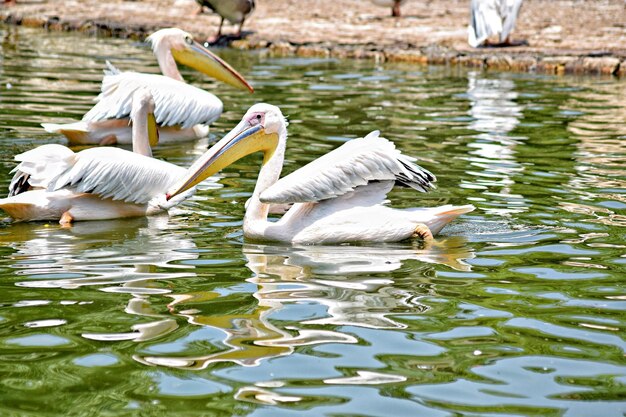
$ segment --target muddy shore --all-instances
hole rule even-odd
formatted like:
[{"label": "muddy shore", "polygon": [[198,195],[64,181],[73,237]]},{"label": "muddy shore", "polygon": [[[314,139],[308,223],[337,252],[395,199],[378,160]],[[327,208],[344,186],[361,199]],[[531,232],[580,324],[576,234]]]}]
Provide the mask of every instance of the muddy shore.
[{"label": "muddy shore", "polygon": [[[517,40],[526,40],[529,45],[503,48],[471,48],[466,42],[470,0],[409,0],[402,8],[402,18],[391,18],[389,9],[377,7],[367,0],[258,0],[256,10],[245,24],[246,38],[231,42],[232,47],[242,49],[261,49],[275,55],[323,56],[428,64],[438,64],[557,74],[578,73],[626,76],[626,2],[622,0],[525,0],[513,36]],[[198,7],[194,0],[17,0],[17,5],[0,6],[0,19],[8,24],[41,27],[48,30],[77,31],[92,35],[141,38],[159,28],[171,26],[181,27],[201,39],[211,37],[217,30],[219,16],[209,14],[195,15]],[[225,25],[224,33],[235,32],[235,27]]]}]

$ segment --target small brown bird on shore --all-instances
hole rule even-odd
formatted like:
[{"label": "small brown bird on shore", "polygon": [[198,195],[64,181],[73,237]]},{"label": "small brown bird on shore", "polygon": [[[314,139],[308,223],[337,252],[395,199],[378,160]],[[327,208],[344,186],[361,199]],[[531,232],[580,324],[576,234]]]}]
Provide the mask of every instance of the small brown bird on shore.
[{"label": "small brown bird on shore", "polygon": [[400,8],[401,5],[407,1],[405,0],[369,0],[374,4],[383,7],[391,7],[392,9],[392,16],[395,17],[401,17],[401,13]]},{"label": "small brown bird on shore", "polygon": [[221,31],[224,19],[228,20],[231,24],[240,24],[236,36],[241,38],[242,28],[246,18],[254,11],[256,5],[254,0],[195,0],[200,6],[200,12],[201,14],[205,6],[216,14],[220,15],[221,19],[217,34],[214,40],[218,40],[222,36]]}]

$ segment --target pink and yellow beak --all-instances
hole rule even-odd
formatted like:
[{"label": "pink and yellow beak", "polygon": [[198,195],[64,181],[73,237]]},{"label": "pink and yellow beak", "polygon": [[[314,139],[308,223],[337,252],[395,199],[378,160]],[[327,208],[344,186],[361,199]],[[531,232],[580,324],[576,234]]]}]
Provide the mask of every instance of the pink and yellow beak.
[{"label": "pink and yellow beak", "polygon": [[159,141],[159,136],[158,127],[154,113],[152,112],[147,114],[147,119],[148,137],[150,146],[153,147],[157,146]]},{"label": "pink and yellow beak", "polygon": [[249,126],[246,122],[242,121],[222,139],[214,145],[191,166],[184,177],[167,192],[166,196],[167,200],[193,187],[205,179],[211,176],[240,159],[250,154],[260,151],[264,153],[264,161],[269,160],[277,147],[279,138],[277,133],[267,133],[262,125]]},{"label": "pink and yellow beak", "polygon": [[249,91],[251,93],[255,92],[253,88],[238,72],[222,59],[189,37],[182,48],[171,48],[172,55],[177,62],[191,67],[211,77],[237,88]]}]

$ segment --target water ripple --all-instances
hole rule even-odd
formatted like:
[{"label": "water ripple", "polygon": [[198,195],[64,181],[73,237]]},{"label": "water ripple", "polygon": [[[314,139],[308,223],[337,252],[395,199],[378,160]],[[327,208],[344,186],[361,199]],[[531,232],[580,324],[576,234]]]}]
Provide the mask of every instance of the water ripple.
[{"label": "water ripple", "polygon": [[[206,139],[194,143],[156,147],[155,156],[186,167],[235,124],[248,106],[260,100],[280,105],[291,122],[285,172],[289,172],[347,141],[377,129],[438,176],[438,189],[424,196],[402,189],[389,194],[392,204],[403,207],[473,202],[478,209],[449,226],[433,244],[360,245],[301,247],[244,242],[241,231],[243,207],[254,188],[260,159],[242,159],[220,175],[219,184],[203,184],[199,193],[169,216],[77,224],[67,229],[54,224],[0,224],[0,290],[0,383],[4,389],[0,414],[63,415],[77,404],[88,415],[172,414],[199,415],[267,414],[332,415],[532,415],[622,415],[626,369],[623,365],[626,298],[623,290],[626,169],[625,163],[624,81],[595,78],[557,78],[527,74],[506,74],[331,59],[275,58],[240,51],[218,50],[256,86],[254,96],[215,83],[187,68],[182,73],[189,82],[221,96],[226,108]],[[0,187],[8,187],[13,155],[44,143],[65,143],[39,127],[42,122],[62,123],[79,119],[99,90],[105,59],[121,68],[157,73],[158,65],[142,43],[10,27],[2,32],[0,71]]]}]

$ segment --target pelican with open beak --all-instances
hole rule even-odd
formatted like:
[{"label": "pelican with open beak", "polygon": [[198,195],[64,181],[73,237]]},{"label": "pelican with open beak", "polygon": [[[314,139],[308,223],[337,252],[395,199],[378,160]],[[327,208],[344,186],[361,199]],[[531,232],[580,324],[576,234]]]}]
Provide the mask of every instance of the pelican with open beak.
[{"label": "pelican with open beak", "polygon": [[[378,130],[362,138],[351,140],[334,150],[279,180],[283,164],[287,139],[287,123],[278,107],[262,103],[251,107],[237,126],[196,161],[190,168],[186,176],[169,190],[166,199],[174,198],[210,176],[248,154],[261,151],[264,155],[263,162],[253,194],[247,205],[243,225],[244,236],[248,239],[289,242],[299,244],[316,244],[352,242],[394,242],[416,237],[430,239],[448,223],[460,215],[475,210],[473,205],[455,206],[449,205],[427,208],[393,209],[384,204],[388,192],[398,183],[424,193],[434,187],[435,176],[425,169],[415,164],[415,159],[402,154],[392,142],[379,136]],[[277,222],[268,222],[268,213],[272,204],[294,204]]]},{"label": "pelican with open beak", "polygon": [[165,203],[164,192],[186,175],[186,169],[167,162],[152,158],[151,147],[158,143],[158,133],[154,114],[156,105],[147,89],[137,89],[132,96],[131,114],[133,141],[133,152],[113,147],[95,147],[75,153],[67,147],[57,144],[46,144],[16,156],[16,160],[20,162],[13,171],[14,175],[10,184],[7,198],[0,199],[0,209],[15,221],[57,221],[65,225],[84,220],[101,220],[157,214],[177,204],[193,194],[193,188],[176,199]]},{"label": "pelican with open beak", "polygon": [[151,45],[163,75],[119,71],[109,63],[102,82],[101,92],[96,99],[97,103],[79,122],[67,124],[41,124],[48,132],[64,134],[71,144],[131,144],[132,137],[128,121],[132,103],[132,95],[138,88],[147,88],[155,99],[155,115],[159,128],[160,142],[173,142],[196,139],[208,135],[208,125],[215,121],[221,115],[223,108],[221,100],[211,93],[185,83],[176,62],[191,67],[211,77],[237,88],[253,92],[252,86],[230,65],[194,40],[190,34],[177,28],[170,28],[157,31],[147,38]]}]

